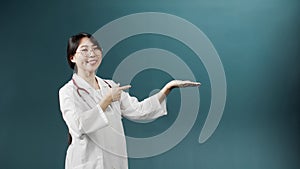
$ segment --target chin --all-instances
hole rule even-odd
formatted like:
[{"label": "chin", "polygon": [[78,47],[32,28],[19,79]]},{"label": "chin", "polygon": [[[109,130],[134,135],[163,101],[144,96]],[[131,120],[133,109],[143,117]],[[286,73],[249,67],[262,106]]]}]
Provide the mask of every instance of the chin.
[{"label": "chin", "polygon": [[96,72],[98,68],[99,67],[95,68],[87,69],[87,71],[92,72]]}]

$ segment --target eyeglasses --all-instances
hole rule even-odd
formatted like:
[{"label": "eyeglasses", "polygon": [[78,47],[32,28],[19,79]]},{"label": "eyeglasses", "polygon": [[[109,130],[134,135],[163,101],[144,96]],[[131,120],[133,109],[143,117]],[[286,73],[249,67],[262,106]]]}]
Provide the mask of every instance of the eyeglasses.
[{"label": "eyeglasses", "polygon": [[84,49],[77,51],[76,52],[76,53],[80,53],[84,56],[87,57],[91,56],[92,52],[97,56],[100,56],[102,52],[102,50],[98,48],[92,48],[90,49]]}]

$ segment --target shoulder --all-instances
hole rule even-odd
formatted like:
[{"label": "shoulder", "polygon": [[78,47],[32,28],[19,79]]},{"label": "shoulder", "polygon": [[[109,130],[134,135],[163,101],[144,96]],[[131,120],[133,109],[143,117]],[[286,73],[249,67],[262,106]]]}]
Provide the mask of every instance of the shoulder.
[{"label": "shoulder", "polygon": [[70,79],[67,83],[62,86],[59,90],[59,95],[61,95],[63,93],[70,93],[74,88],[73,87],[74,85]]}]

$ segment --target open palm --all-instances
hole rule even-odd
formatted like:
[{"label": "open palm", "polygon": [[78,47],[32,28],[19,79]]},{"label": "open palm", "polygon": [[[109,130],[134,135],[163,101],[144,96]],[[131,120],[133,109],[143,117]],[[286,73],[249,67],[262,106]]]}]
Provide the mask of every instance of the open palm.
[{"label": "open palm", "polygon": [[190,87],[194,87],[199,86],[202,84],[198,82],[194,82],[187,80],[173,80],[171,81],[167,84],[171,86],[171,88],[179,88]]}]

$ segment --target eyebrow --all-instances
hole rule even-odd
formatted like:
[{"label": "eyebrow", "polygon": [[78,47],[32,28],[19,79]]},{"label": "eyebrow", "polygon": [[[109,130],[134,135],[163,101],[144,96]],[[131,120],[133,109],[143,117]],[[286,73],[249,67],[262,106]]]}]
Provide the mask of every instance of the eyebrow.
[{"label": "eyebrow", "polygon": [[[83,45],[78,48],[81,48],[90,47],[88,46],[90,45]],[[97,45],[91,45],[91,47],[97,47]]]}]

